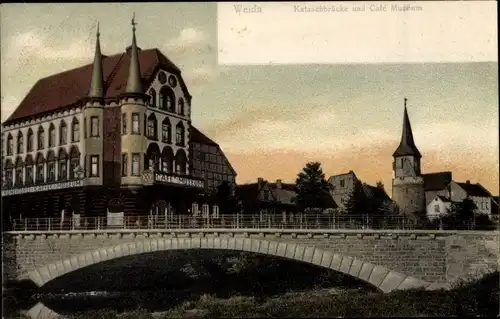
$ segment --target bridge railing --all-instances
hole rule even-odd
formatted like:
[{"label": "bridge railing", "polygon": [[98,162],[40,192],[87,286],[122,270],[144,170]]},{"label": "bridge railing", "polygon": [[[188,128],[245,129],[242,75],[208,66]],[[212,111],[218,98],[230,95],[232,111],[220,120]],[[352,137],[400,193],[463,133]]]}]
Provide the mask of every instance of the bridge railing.
[{"label": "bridge railing", "polygon": [[407,218],[399,215],[393,216],[367,216],[363,215],[347,216],[293,214],[285,217],[278,215],[260,215],[230,214],[232,215],[206,216],[175,215],[171,216],[158,215],[134,216],[126,216],[117,218],[97,217],[65,218],[27,218],[13,220],[10,228],[15,231],[42,231],[75,230],[139,229],[143,230],[152,229],[162,230],[169,229],[276,229],[402,229],[415,229],[415,224]]}]

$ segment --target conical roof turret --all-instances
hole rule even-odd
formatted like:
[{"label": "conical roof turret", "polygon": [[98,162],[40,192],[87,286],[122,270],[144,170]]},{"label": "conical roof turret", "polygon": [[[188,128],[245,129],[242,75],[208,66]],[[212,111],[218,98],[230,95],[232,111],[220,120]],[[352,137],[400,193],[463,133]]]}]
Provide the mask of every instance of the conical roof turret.
[{"label": "conical roof turret", "polygon": [[393,157],[406,156],[413,156],[421,158],[421,154],[417,148],[414,141],[412,130],[407,110],[406,102],[407,104],[407,100],[405,97],[404,102],[404,115],[403,122],[402,135],[400,143],[393,155]]},{"label": "conical roof turret", "polygon": [[96,42],[95,53],[94,57],[92,77],[89,90],[88,96],[92,98],[103,98],[105,94],[104,89],[104,85],[103,66],[102,62],[103,59],[100,46],[100,40],[99,23],[97,23]]},{"label": "conical roof turret", "polygon": [[142,86],[140,68],[138,49],[137,47],[135,31],[136,30],[135,25],[136,25],[135,20],[135,13],[132,19],[132,29],[133,33],[132,44],[130,50],[130,62],[128,78],[127,84],[125,92],[128,93],[143,93]]}]

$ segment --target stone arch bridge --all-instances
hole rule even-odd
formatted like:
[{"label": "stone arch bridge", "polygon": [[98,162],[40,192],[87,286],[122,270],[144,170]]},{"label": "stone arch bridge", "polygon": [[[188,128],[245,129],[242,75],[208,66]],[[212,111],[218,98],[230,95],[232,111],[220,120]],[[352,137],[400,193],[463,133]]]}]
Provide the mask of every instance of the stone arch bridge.
[{"label": "stone arch bridge", "polygon": [[317,265],[347,274],[367,282],[385,292],[422,286],[427,289],[446,288],[456,281],[481,272],[499,269],[499,233],[492,231],[437,231],[415,230],[305,230],[273,229],[205,229],[145,230],[121,230],[40,231],[10,231],[4,237],[4,279],[17,281],[29,279],[40,287],[60,276],[97,263],[132,255],[179,249],[214,249],[244,251],[277,256]]}]

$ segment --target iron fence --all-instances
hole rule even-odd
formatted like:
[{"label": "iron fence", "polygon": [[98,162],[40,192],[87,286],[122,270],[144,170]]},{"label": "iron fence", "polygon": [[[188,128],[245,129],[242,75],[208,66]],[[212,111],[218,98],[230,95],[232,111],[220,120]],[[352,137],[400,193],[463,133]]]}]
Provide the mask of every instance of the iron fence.
[{"label": "iron fence", "polygon": [[130,230],[134,229],[143,230],[195,229],[306,229],[326,230],[331,229],[367,229],[410,230],[416,228],[416,224],[406,217],[398,215],[392,216],[368,216],[364,215],[346,216],[296,214],[284,216],[276,215],[260,215],[232,214],[230,215],[220,215],[216,217],[208,216],[173,215],[169,216],[158,215],[112,217],[48,218],[32,218],[16,219],[12,221],[10,229],[16,231],[48,231],[71,230],[92,230],[123,229]]}]

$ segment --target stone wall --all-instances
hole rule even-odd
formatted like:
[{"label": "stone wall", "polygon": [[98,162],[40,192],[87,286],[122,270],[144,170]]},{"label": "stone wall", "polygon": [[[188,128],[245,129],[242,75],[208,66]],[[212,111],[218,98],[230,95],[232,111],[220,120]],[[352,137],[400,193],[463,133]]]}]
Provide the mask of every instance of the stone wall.
[{"label": "stone wall", "polygon": [[[490,269],[498,269],[499,259],[498,232],[398,231],[302,231],[295,233],[277,230],[262,232],[209,232],[201,233],[197,232],[153,233],[132,233],[123,231],[114,233],[34,234],[8,234],[8,239],[4,239],[4,263],[12,266],[5,268],[7,279],[30,279],[41,285],[61,275],[89,265],[123,256],[173,249],[229,249],[264,253],[316,264],[352,275],[370,282],[374,281],[381,285],[381,281],[391,273],[398,274],[421,281],[419,285],[435,284],[440,285],[452,283],[471,274]],[[379,282],[369,276],[378,268],[383,275]],[[367,266],[370,272],[364,279],[363,271]]]}]

